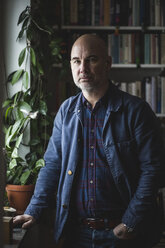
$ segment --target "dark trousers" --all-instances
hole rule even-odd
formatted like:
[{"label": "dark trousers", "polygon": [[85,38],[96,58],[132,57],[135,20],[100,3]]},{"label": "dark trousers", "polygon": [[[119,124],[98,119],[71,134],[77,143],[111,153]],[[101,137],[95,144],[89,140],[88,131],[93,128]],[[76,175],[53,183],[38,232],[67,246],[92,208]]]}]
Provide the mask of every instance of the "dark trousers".
[{"label": "dark trousers", "polygon": [[82,225],[75,225],[72,223],[68,228],[65,239],[63,248],[114,248],[152,248],[147,246],[146,247],[145,241],[141,238],[137,238],[130,240],[122,240],[117,238],[114,234],[112,229],[108,230],[104,229],[105,230],[94,230]]}]

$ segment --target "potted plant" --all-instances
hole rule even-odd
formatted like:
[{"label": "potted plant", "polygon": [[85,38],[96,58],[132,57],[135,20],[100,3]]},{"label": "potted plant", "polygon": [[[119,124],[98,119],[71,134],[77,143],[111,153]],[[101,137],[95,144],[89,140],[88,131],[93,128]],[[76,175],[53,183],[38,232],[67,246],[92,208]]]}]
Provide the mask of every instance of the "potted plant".
[{"label": "potted plant", "polygon": [[[7,169],[7,183],[6,190],[8,194],[9,202],[11,206],[17,209],[17,213],[22,213],[25,209],[31,197],[37,177],[39,171],[44,165],[43,155],[50,135],[49,130],[51,130],[50,125],[52,125],[52,119],[48,114],[46,99],[47,94],[46,92],[44,83],[46,79],[46,70],[44,66],[44,53],[41,40],[46,37],[50,44],[50,52],[52,57],[58,62],[61,60],[60,49],[60,40],[54,41],[54,36],[52,42],[52,32],[51,28],[44,28],[39,25],[35,19],[35,13],[28,5],[25,10],[20,15],[18,21],[18,25],[22,24],[21,29],[18,35],[18,41],[24,37],[26,37],[26,45],[19,55],[18,60],[18,70],[14,71],[8,76],[6,88],[8,93],[8,84],[13,85],[21,83],[21,89],[13,95],[8,97],[3,103],[3,107],[5,108],[4,122],[5,122],[4,128],[5,132],[5,154]],[[11,198],[15,201],[15,197],[11,196],[13,185],[16,191],[21,187],[21,196],[19,196],[17,201],[20,203],[23,202],[23,192],[27,192],[28,198],[27,202],[21,207],[16,206],[16,202],[10,203]],[[29,151],[25,156],[21,156],[20,147],[28,147]],[[27,67],[30,60],[30,73],[28,72]],[[27,139],[27,133],[30,134],[30,139]]]}]

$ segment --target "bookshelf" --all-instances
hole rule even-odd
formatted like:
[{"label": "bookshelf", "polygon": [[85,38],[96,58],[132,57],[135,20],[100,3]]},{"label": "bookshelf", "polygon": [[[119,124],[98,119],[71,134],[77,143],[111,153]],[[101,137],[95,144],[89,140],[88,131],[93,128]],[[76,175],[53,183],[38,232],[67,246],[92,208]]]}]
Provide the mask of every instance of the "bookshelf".
[{"label": "bookshelf", "polygon": [[[89,1],[77,0],[63,0],[61,3],[61,15],[60,28],[66,39],[68,45],[69,43],[68,51],[70,51],[71,45],[78,36],[85,33],[95,33],[101,36],[106,41],[109,55],[111,55],[113,59],[110,78],[119,86],[125,81],[128,85],[128,86],[141,80],[141,91],[144,91],[140,97],[143,97],[145,100],[153,98],[160,98],[153,101],[160,107],[154,107],[154,111],[158,117],[163,118],[165,117],[165,100],[164,81],[160,75],[165,68],[165,1],[161,0],[124,0],[93,0]],[[146,85],[146,80],[153,79],[156,81],[155,93],[153,97],[153,92],[152,85]],[[120,54],[125,53],[124,56]],[[148,90],[151,92],[146,92]]]}]

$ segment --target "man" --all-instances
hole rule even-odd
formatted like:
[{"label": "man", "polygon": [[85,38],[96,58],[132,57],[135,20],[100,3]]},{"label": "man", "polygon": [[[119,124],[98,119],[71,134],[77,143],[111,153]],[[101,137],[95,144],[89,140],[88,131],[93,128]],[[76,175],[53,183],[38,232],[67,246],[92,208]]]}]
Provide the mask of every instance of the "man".
[{"label": "man", "polygon": [[63,103],[55,119],[53,131],[45,156],[45,167],[41,169],[36,185],[34,195],[24,215],[15,217],[14,224],[23,223],[23,228],[29,227],[40,217],[42,210],[48,206],[52,192],[57,191],[55,234],[56,241],[65,235],[64,247],[80,247],[139,248],[150,248],[159,240],[160,232],[160,226],[156,199],[162,170],[161,163],[161,156],[162,146],[157,119],[147,103],[140,99],[118,90],[108,79],[111,66],[111,59],[107,54],[105,43],[97,35],[86,34],[78,38],[73,45],[71,53],[71,67],[74,83],[83,91],[76,96],[70,98]]}]

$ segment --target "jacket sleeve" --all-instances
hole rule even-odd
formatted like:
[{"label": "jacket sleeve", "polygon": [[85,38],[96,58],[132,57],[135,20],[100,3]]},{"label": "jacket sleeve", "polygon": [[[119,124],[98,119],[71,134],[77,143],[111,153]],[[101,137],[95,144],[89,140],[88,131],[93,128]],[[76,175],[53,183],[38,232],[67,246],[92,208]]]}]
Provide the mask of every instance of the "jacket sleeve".
[{"label": "jacket sleeve", "polygon": [[144,220],[147,214],[151,213],[155,202],[158,189],[161,183],[161,176],[165,174],[165,170],[163,160],[163,145],[160,132],[160,126],[157,118],[151,109],[148,104],[143,102],[138,110],[137,108],[136,111],[132,117],[132,124],[134,136],[136,143],[137,154],[139,162],[141,173],[136,191],[132,198],[124,215],[122,221],[124,223],[130,227],[134,228]]},{"label": "jacket sleeve", "polygon": [[58,112],[54,121],[54,125],[52,135],[49,141],[47,149],[45,155],[44,154],[45,165],[40,171],[38,177],[35,188],[34,194],[29,205],[28,206],[24,214],[28,214],[32,216],[36,219],[38,219],[43,209],[47,207],[49,205],[52,195],[54,196],[58,186],[58,184],[61,168],[61,141],[62,119],[62,113],[61,108]]}]

